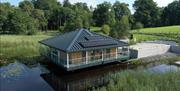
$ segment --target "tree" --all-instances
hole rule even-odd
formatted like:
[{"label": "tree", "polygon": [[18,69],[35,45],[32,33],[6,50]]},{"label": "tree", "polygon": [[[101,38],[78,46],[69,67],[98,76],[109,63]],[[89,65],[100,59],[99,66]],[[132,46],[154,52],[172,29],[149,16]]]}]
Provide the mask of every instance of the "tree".
[{"label": "tree", "polygon": [[76,3],[72,6],[75,8],[82,9],[88,12],[91,10],[89,9],[86,3],[79,2],[77,3]]},{"label": "tree", "polygon": [[19,3],[19,7],[24,11],[29,13],[30,14],[34,8],[33,4],[29,1],[25,1],[27,0],[23,1]]},{"label": "tree", "polygon": [[9,25],[11,32],[18,34],[35,34],[37,31],[37,26],[36,26],[37,24],[34,18],[30,17],[27,13],[20,11],[22,10],[17,9],[15,12],[10,15],[9,21]]},{"label": "tree", "polygon": [[36,18],[36,20],[38,24],[38,28],[41,30],[46,30],[47,23],[47,19],[45,17],[44,11],[39,9],[35,9],[33,10],[32,11],[31,15],[35,20]]},{"label": "tree", "polygon": [[152,0],[136,0],[133,6],[135,10],[134,16],[137,22],[141,22],[144,26],[145,27],[155,27],[159,25],[160,21],[160,12],[159,8],[158,8],[156,3]]},{"label": "tree", "polygon": [[81,18],[82,22],[84,28],[89,28],[90,26],[92,15],[92,14],[89,9],[87,5],[88,4],[82,3],[75,3],[75,5],[73,5],[73,10],[74,10],[76,14],[75,17],[77,17]]},{"label": "tree", "polygon": [[64,0],[63,3],[63,7],[66,7],[71,8],[71,2],[70,4],[69,0]]},{"label": "tree", "polygon": [[109,35],[110,29],[109,25],[105,24],[104,24],[101,29],[101,30],[104,34]]},{"label": "tree", "polygon": [[108,2],[104,2],[104,3],[97,5],[97,9],[96,7],[93,13],[93,19],[95,23],[97,26],[101,26],[105,24],[112,25],[113,25],[115,21],[115,17],[114,13],[111,12],[115,12],[111,9],[111,4]]},{"label": "tree", "polygon": [[133,29],[139,29],[143,28],[143,24],[139,22],[137,22],[133,25]]},{"label": "tree", "polygon": [[179,25],[180,23],[180,0],[176,1],[175,1],[171,3],[166,7],[164,8],[162,16],[162,23],[165,25]]},{"label": "tree", "polygon": [[1,32],[9,31],[8,20],[9,19],[9,15],[14,12],[14,8],[8,3],[0,3],[0,32],[3,31]]},{"label": "tree", "polygon": [[129,36],[129,30],[128,32],[129,28],[129,21],[128,16],[121,16],[123,17],[119,20],[121,21],[116,22],[116,23],[112,28],[111,33],[110,31],[110,36],[117,38],[127,38],[128,34]]},{"label": "tree", "polygon": [[58,3],[57,0],[32,0],[33,3],[35,8],[37,9],[46,10],[53,10],[58,7]]},{"label": "tree", "polygon": [[116,1],[113,6],[113,9],[115,13],[115,16],[116,20],[120,20],[122,16],[126,16],[124,15],[129,16],[131,15],[131,13],[128,7],[128,4],[124,3],[120,3],[119,1]]},{"label": "tree", "polygon": [[83,28],[83,26],[81,18],[76,18],[76,19],[71,21],[67,21],[65,24],[64,30],[67,31],[73,31],[74,30]]},{"label": "tree", "polygon": [[53,17],[54,12],[52,12],[61,6],[60,3],[57,2],[57,0],[32,0],[32,1],[34,5],[35,9],[39,9],[44,11],[45,18],[46,18],[48,22],[47,26],[48,24],[47,28],[48,26],[48,29],[53,30],[53,29],[57,29],[54,25],[53,23],[55,23],[51,20],[53,20],[52,17],[53,19],[52,15]]}]

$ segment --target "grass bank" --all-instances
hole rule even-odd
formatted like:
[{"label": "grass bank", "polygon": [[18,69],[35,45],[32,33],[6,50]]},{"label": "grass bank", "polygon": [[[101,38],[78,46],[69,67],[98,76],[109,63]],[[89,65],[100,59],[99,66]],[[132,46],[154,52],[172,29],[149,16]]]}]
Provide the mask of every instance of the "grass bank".
[{"label": "grass bank", "polygon": [[180,26],[168,26],[166,27],[149,28],[145,28],[137,30],[131,30],[131,33],[134,35],[135,41],[133,39],[133,42],[138,42],[150,40],[164,40],[171,41],[175,41],[180,44]]},{"label": "grass bank", "polygon": [[[35,58],[39,56],[40,56],[40,48],[42,48],[42,46],[43,45],[39,44],[39,41],[53,36],[58,33],[56,32],[44,32],[42,33],[38,33],[40,34],[30,36],[24,35],[0,35],[0,65],[2,65],[10,63],[15,61],[16,60],[21,59],[21,61],[25,62],[29,63],[33,61],[34,59],[32,58]],[[28,60],[30,61],[25,61]],[[31,59],[33,60],[30,60]]]},{"label": "grass bank", "polygon": [[159,73],[152,73],[144,71],[132,71],[128,70],[123,72],[117,73],[118,74],[112,76],[109,82],[106,86],[103,86],[99,88],[95,88],[91,91],[179,91],[180,89],[180,85],[179,87],[180,81],[180,71],[176,72],[169,72],[161,74]]},{"label": "grass bank", "polygon": [[[145,71],[144,69],[151,67],[155,65],[164,64],[172,64],[172,63],[180,60],[180,57],[176,56],[178,57],[171,57],[154,60],[153,62],[145,62],[145,63],[141,60],[134,61],[132,66],[137,66],[135,70],[124,70],[123,72],[119,72],[114,74],[109,73],[109,76],[106,77],[107,82],[108,83],[104,85],[99,87],[95,87],[90,90],[93,91],[179,91],[180,89],[179,85],[180,83],[180,70],[176,71],[178,72],[172,71],[168,71],[165,73],[156,73]],[[132,67],[133,69],[135,68],[133,67]]]},{"label": "grass bank", "polygon": [[148,33],[180,33],[180,26],[165,26],[167,27],[163,27],[151,28],[145,28],[137,30],[132,30],[134,34],[134,32]]}]

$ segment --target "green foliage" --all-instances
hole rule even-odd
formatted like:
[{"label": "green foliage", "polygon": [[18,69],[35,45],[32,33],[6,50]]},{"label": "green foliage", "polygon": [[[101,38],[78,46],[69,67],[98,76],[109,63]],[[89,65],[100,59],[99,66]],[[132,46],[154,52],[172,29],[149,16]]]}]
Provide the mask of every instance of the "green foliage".
[{"label": "green foliage", "polygon": [[139,60],[134,60],[133,59],[132,64],[137,65],[141,64],[141,61]]},{"label": "green foliage", "polygon": [[179,81],[180,72],[179,71],[175,72],[169,72],[161,74],[157,73],[152,73],[144,71],[134,71],[128,70],[126,71],[117,73],[114,75],[112,75],[111,79],[107,85],[98,88],[93,90],[94,91],[176,91],[180,90],[179,84],[178,80]]},{"label": "green foliage", "polygon": [[109,35],[110,29],[109,25],[106,24],[102,26],[101,30],[104,34]]},{"label": "green foliage", "polygon": [[57,0],[32,0],[32,4],[33,3],[35,8],[37,9],[46,10],[53,10],[58,7],[58,5]]},{"label": "green foliage", "polygon": [[147,28],[132,30],[131,31],[132,34],[133,32],[134,38],[131,42],[138,42],[150,40],[172,40],[177,42],[177,44],[180,38],[180,26],[166,26],[168,27],[163,27],[151,28]]},{"label": "green foliage", "polygon": [[20,10],[16,10],[15,12],[11,14],[9,21],[9,24],[10,30],[12,33],[21,34],[33,34],[37,32],[37,22],[31,17],[26,13],[25,13]]},{"label": "green foliage", "polygon": [[162,38],[159,36],[148,35],[138,34],[134,34],[134,39],[133,40],[135,43],[144,41],[153,40],[160,40]]},{"label": "green foliage", "polygon": [[46,19],[44,11],[39,9],[34,9],[33,11],[32,9],[31,15],[37,22],[38,26],[38,29],[41,30],[47,30],[45,28],[47,25],[47,19]]},{"label": "green foliage", "polygon": [[137,22],[133,25],[133,29],[137,29],[138,30],[143,28],[143,24],[139,22]]},{"label": "green foliage", "polygon": [[70,9],[71,6],[71,2],[70,4],[69,0],[64,0],[63,3],[63,7],[69,7]]},{"label": "green foliage", "polygon": [[161,14],[160,9],[158,8],[156,3],[152,0],[136,0],[133,6],[135,10],[134,16],[137,22],[141,22],[144,26],[145,27],[153,27],[158,26],[160,22],[160,18]]},{"label": "green foliage", "polygon": [[[180,26],[165,26],[167,27],[163,27],[149,28],[144,28],[139,30],[139,32],[144,33],[180,33]],[[133,33],[138,31],[136,30],[132,30]]]},{"label": "green foliage", "polygon": [[29,13],[30,14],[34,8],[33,4],[29,1],[25,0],[26,1],[23,1],[19,3],[19,7],[24,11]]},{"label": "green foliage", "polygon": [[0,3],[0,32],[6,32],[4,31],[9,30],[8,22],[9,16],[9,15],[14,12],[14,10],[10,4],[8,3]]},{"label": "green foliage", "polygon": [[162,23],[165,25],[179,25],[180,23],[180,10],[179,12],[180,8],[180,0],[175,0],[175,1],[171,3],[166,7],[164,8],[162,16]]},{"label": "green foliage", "polygon": [[121,21],[119,21],[113,26],[111,31],[110,36],[117,38],[126,38],[129,34],[129,30],[128,32],[129,28],[129,23],[128,16],[124,16],[119,20]]},{"label": "green foliage", "polygon": [[0,65],[3,64],[7,64],[14,61],[14,60],[19,59],[25,60],[29,60],[29,61],[26,62],[26,63],[34,60],[31,60],[28,59],[38,56],[40,56],[41,53],[42,55],[42,51],[46,51],[40,47],[42,47],[42,46],[39,42],[39,41],[44,39],[49,38],[56,33],[58,32],[51,33],[49,32],[46,32],[46,34],[39,34],[30,36],[24,35],[1,35],[0,38],[1,42],[0,40],[1,47],[0,45]]},{"label": "green foliage", "polygon": [[75,20],[71,21],[67,21],[64,27],[64,30],[69,31],[73,31],[74,30],[83,28],[83,22],[81,18],[77,17]]},{"label": "green foliage", "polygon": [[111,4],[108,2],[104,2],[102,3],[96,6],[98,7],[94,9],[96,10],[93,11],[93,16],[94,22],[95,22],[97,26],[101,26],[105,24],[111,25],[113,22],[111,21],[114,21],[114,17],[115,17],[113,13],[112,14],[113,10],[111,8]]},{"label": "green foliage", "polygon": [[120,20],[123,16],[130,16],[131,14],[131,13],[128,7],[128,4],[124,3],[120,3],[119,1],[116,1],[113,6],[114,7],[112,7],[115,13],[115,16],[116,20]]}]

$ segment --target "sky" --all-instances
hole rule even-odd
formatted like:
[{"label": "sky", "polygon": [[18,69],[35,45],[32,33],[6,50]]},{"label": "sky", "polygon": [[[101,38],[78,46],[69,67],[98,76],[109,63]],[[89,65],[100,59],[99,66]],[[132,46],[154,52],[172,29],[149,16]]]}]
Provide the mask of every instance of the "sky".
[{"label": "sky", "polygon": [[[68,0],[72,3],[81,2],[85,2],[89,5],[87,6],[91,6],[95,7],[96,5],[105,1],[113,3],[116,1],[124,2],[125,3],[129,4],[129,9],[130,7],[131,12],[135,12],[134,11],[132,6],[135,0]],[[175,0],[154,0],[157,4],[159,7],[164,7],[168,5],[170,3],[174,1]],[[8,2],[12,5],[13,5],[17,6],[20,1],[24,1],[22,0],[0,0],[0,2]],[[57,1],[63,2],[63,0],[59,0]]]}]

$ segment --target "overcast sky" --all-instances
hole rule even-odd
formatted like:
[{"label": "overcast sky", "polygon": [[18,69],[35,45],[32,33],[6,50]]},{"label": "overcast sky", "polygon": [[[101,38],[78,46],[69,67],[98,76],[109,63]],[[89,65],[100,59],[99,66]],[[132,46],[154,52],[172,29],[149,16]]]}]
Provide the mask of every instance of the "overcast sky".
[{"label": "overcast sky", "polygon": [[[129,7],[132,12],[133,12],[133,10],[132,6],[135,0],[68,0],[72,3],[81,2],[85,2],[89,5],[87,6],[93,6],[94,7],[98,4],[103,2],[106,1],[113,3],[116,1],[124,2],[125,3],[129,4]],[[174,1],[175,0],[154,0],[158,5],[159,7],[163,7],[168,5],[170,3]],[[0,0],[0,2],[8,2],[12,4],[13,5],[17,6],[20,1],[24,1],[22,0]],[[59,0],[57,1],[63,2],[63,0]]]}]

